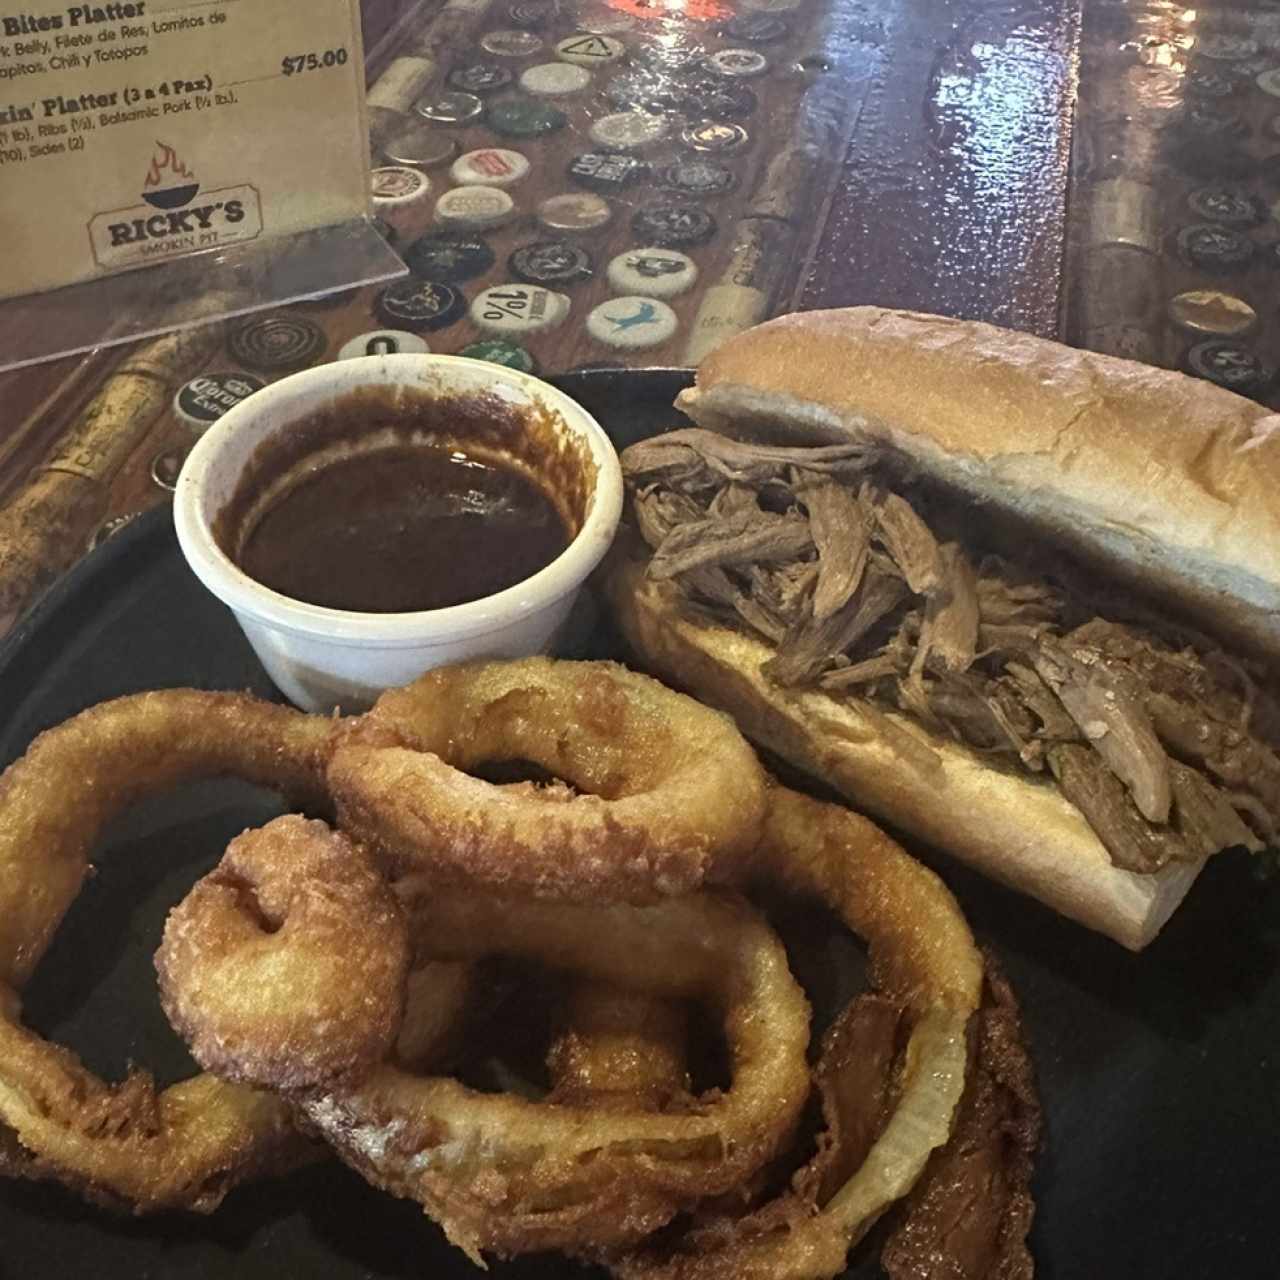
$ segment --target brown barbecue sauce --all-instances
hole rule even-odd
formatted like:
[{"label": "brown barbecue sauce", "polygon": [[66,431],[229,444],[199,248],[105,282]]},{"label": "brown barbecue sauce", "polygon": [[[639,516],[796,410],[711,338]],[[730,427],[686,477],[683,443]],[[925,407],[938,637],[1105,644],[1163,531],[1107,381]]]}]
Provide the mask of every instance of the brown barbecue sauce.
[{"label": "brown barbecue sauce", "polygon": [[256,581],[295,600],[331,608],[371,613],[397,613],[444,608],[487,597],[527,579],[559,557],[571,540],[564,520],[542,489],[518,470],[453,449],[428,445],[403,445],[361,454],[311,471],[263,513],[244,538],[237,559],[241,568]]}]

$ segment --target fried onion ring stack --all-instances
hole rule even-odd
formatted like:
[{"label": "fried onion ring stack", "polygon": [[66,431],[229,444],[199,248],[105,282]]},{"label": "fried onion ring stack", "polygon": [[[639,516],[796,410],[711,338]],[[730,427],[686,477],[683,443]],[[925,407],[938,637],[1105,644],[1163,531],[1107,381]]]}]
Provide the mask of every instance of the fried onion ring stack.
[{"label": "fried onion ring stack", "polygon": [[754,909],[733,896],[693,895],[645,907],[514,902],[405,881],[400,887],[416,932],[442,958],[476,960],[496,951],[666,999],[701,999],[720,1012],[732,1060],[732,1083],[725,1092],[669,1113],[534,1101],[510,1094],[481,1094],[450,1078],[413,1076],[389,1064],[378,1068],[359,1087],[302,1099],[302,1111],[331,1146],[372,1182],[419,1201],[469,1255],[488,1250],[504,1256],[527,1251],[636,1242],[700,1199],[729,1191],[783,1149],[806,1098],[809,1009],[776,936]]},{"label": "fried onion ring stack", "polygon": [[[26,824],[0,840],[0,915],[0,997],[0,1169],[57,1175],[81,1189],[135,1208],[211,1206],[230,1184],[299,1150],[291,1119],[374,1185],[417,1202],[475,1262],[553,1248],[608,1267],[622,1280],[829,1280],[881,1215],[905,1207],[884,1256],[894,1276],[1029,1276],[1025,1245],[1037,1110],[1008,987],[988,975],[959,909],[942,883],[866,820],[772,784],[730,720],[619,665],[533,659],[446,667],[387,694],[359,721],[329,722],[218,695],[178,694],[170,714],[192,722],[187,764],[151,768],[157,782],[218,770],[273,783],[336,818],[336,825],[289,816],[240,837],[171,915],[156,961],[163,1007],[208,1075],[138,1105],[147,1081],[110,1089],[19,1026],[16,995],[79,883],[97,827],[126,799],[116,779],[136,772],[104,763],[83,823],[53,818],[45,836],[31,763],[54,753],[128,752],[129,708],[113,703],[44,736],[0,783],[0,826],[9,808]],[[780,897],[814,903],[866,943],[869,987],[834,1018],[810,1064],[810,1006],[765,911]],[[504,1006],[485,994],[514,973],[550,1012],[542,1065],[507,1066],[495,1092],[474,1034]],[[934,1203],[966,1192],[974,1171],[1006,1170],[990,1232],[969,1234],[963,1267],[931,1271],[946,1250]],[[514,761],[532,763],[549,782],[498,785],[467,771]],[[46,901],[22,893],[23,839],[49,863]],[[115,1139],[144,1151],[137,1176],[124,1177]],[[236,720],[259,740],[211,750]],[[61,1117],[56,1139],[34,1120]],[[959,1123],[967,1151],[948,1142]]]},{"label": "fried onion ring stack", "polygon": [[204,1075],[157,1092],[146,1072],[137,1072],[111,1087],[85,1068],[73,1054],[20,1025],[20,995],[87,874],[92,847],[108,821],[144,795],[189,780],[230,775],[278,790],[302,806],[320,804],[333,725],[328,721],[238,695],[176,690],[125,697],[91,709],[42,734],[0,780],[0,1174],[60,1180],[98,1202],[139,1212],[168,1208],[213,1209],[236,1182],[295,1162],[302,1148],[283,1101]]},{"label": "fried onion ring stack", "polygon": [[[289,814],[233,840],[216,870],[201,880],[168,919],[156,963],[164,1011],[200,1066],[231,1082],[289,1090],[327,1084],[385,1059],[402,1026],[411,948],[398,900],[365,851],[321,822]],[[352,1000],[352,974],[359,977],[359,1000]]]},{"label": "fried onion ring stack", "polygon": [[[558,901],[647,902],[739,876],[741,861],[753,846],[763,814],[764,780],[753,751],[728,717],[615,664],[533,659],[504,663],[478,663],[434,670],[406,688],[383,695],[365,720],[371,731],[397,735],[404,746],[362,745],[358,732],[336,753],[328,775],[343,829],[375,848],[397,869],[428,871],[437,882]],[[583,793],[571,797],[492,785],[467,773],[486,762],[530,761]]]}]

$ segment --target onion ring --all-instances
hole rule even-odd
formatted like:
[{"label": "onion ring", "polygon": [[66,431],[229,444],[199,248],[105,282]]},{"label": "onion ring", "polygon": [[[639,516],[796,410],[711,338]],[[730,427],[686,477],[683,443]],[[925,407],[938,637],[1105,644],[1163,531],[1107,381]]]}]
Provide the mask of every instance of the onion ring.
[{"label": "onion ring", "polygon": [[580,982],[569,992],[565,1012],[566,1027],[550,1046],[547,1063],[552,1082],[550,1102],[580,1106],[658,1111],[689,1100],[689,1078],[686,1061],[687,1021],[684,1008],[676,1003],[604,983]]},{"label": "onion ring", "polygon": [[824,1189],[823,1156],[796,1177],[795,1186],[812,1188],[814,1202],[802,1203],[790,1193],[739,1220],[690,1234],[688,1239],[605,1258],[621,1280],[829,1280],[845,1270],[848,1253],[887,1208],[913,1188],[934,1150],[947,1142],[966,1081],[968,1025],[982,998],[983,964],[961,912],[943,883],[871,823],[845,809],[774,786],[758,855],[758,869],[766,884],[821,901],[867,941],[875,984],[901,1010],[909,1035],[894,1108],[865,1160],[839,1187]]},{"label": "onion ring", "polygon": [[[486,662],[436,669],[406,688],[384,693],[364,721],[371,731],[393,732],[405,743],[400,748],[363,744],[357,731],[335,752],[328,776],[342,828],[378,851],[393,871],[429,871],[436,881],[555,900],[648,902],[733,876],[754,843],[764,804],[764,776],[754,754],[730,719],[615,663],[532,660]],[[493,786],[463,772],[484,762],[530,760],[588,795],[557,791],[543,798],[533,788]]]},{"label": "onion ring", "polygon": [[322,822],[288,814],[233,840],[219,863],[169,915],[156,961],[163,1009],[201,1067],[230,1082],[289,1090],[324,1084],[381,1061],[394,1044],[403,1016],[410,955],[407,928],[399,904],[367,853]]},{"label": "onion ring", "polygon": [[422,1071],[439,1067],[450,1059],[457,1049],[465,1012],[475,986],[474,967],[464,962],[438,961],[428,960],[414,965],[409,974],[406,986],[405,1015],[394,1045],[394,1061],[407,1071]]},{"label": "onion ring", "polygon": [[566,904],[518,903],[434,890],[428,882],[405,881],[399,886],[418,936],[443,958],[474,961],[491,952],[523,957],[653,995],[710,1000],[720,1007],[735,1067],[729,1091],[697,1100],[673,1114],[605,1110],[535,1102],[509,1094],[481,1095],[451,1079],[415,1077],[384,1063],[356,1088],[318,1092],[299,1099],[304,1116],[342,1158],[376,1186],[421,1203],[451,1239],[478,1262],[483,1250],[503,1255],[550,1248],[635,1242],[669,1220],[682,1207],[734,1187],[777,1153],[788,1139],[808,1092],[808,1008],[774,932],[741,899],[703,894],[644,907],[585,908]]},{"label": "onion ring", "polygon": [[87,872],[93,845],[105,824],[137,797],[182,781],[230,774],[283,792],[303,804],[323,801],[323,777],[333,731],[329,721],[239,695],[173,690],[126,697],[95,707],[42,734],[0,780],[0,1174],[60,1180],[99,1202],[139,1211],[180,1207],[211,1211],[238,1180],[295,1162],[301,1145],[282,1101],[202,1075],[158,1093],[146,1073],[133,1073],[120,1085],[110,1086],[85,1069],[74,1054],[21,1027],[19,992],[40,960]]}]

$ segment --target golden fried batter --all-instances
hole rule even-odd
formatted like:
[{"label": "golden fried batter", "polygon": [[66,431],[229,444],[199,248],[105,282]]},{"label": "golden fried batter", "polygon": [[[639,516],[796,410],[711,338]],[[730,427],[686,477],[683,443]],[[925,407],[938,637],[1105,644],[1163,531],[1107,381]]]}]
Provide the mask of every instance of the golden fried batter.
[{"label": "golden fried batter", "polygon": [[[764,777],[756,757],[730,719],[617,664],[532,658],[513,662],[482,662],[442,668],[381,697],[364,721],[371,732],[391,730],[405,742],[402,748],[362,744],[356,731],[335,753],[328,777],[343,828],[374,847],[394,869],[425,869],[442,883],[563,901],[647,902],[734,877],[754,843],[764,806]],[[485,762],[531,761],[584,794],[491,785],[465,772]]]},{"label": "golden fried batter", "polygon": [[450,1078],[413,1076],[384,1063],[355,1088],[317,1091],[300,1104],[308,1120],[341,1156],[375,1185],[419,1202],[471,1256],[636,1241],[664,1224],[681,1208],[737,1186],[785,1147],[808,1093],[808,1007],[774,931],[741,899],[704,893],[645,907],[603,907],[508,901],[433,889],[428,881],[401,883],[416,938],[442,958],[471,961],[492,953],[528,959],[602,982],[669,999],[698,999],[719,1012],[732,1059],[732,1084],[725,1093],[675,1101],[668,1110],[604,1108],[479,1093]]},{"label": "golden fried batter", "polygon": [[404,913],[367,853],[322,822],[290,814],[240,836],[229,845],[223,859],[170,914],[156,961],[162,1003],[172,1025],[186,1040],[197,1063],[223,1080],[287,1090],[330,1083],[383,1059],[395,1041],[403,1014],[410,951]]},{"label": "golden fried batter", "polygon": [[302,804],[320,803],[332,728],[330,721],[234,694],[172,690],[125,697],[93,708],[42,734],[0,780],[0,1174],[58,1179],[92,1199],[138,1212],[170,1208],[212,1210],[238,1181],[294,1162],[306,1150],[280,1100],[201,1076],[157,1093],[147,1073],[136,1072],[120,1085],[108,1085],[83,1067],[74,1054],[21,1027],[19,992],[41,958],[87,872],[94,844],[106,823],[139,797],[184,781],[230,774],[276,789]]}]

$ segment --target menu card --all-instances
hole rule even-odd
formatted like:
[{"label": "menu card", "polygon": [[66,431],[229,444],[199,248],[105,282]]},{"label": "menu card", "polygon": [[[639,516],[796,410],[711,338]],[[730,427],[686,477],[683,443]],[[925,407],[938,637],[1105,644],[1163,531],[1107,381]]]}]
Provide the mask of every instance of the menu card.
[{"label": "menu card", "polygon": [[0,298],[28,294],[197,253],[346,222],[368,213],[368,165],[359,0],[150,0],[70,5],[42,0],[0,0],[0,282]]}]

